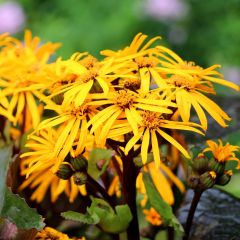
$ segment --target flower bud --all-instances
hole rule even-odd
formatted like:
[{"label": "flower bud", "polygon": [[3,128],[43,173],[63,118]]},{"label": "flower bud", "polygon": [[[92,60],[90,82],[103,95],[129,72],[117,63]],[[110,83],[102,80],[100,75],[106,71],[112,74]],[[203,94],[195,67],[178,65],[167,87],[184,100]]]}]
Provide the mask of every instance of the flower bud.
[{"label": "flower bud", "polygon": [[227,171],[217,179],[216,184],[223,186],[229,183],[230,179],[231,181],[232,171],[230,170],[228,171]]},{"label": "flower bud", "polygon": [[189,187],[193,189],[197,189],[197,188],[199,184],[199,177],[194,175],[190,175],[188,179],[188,183]]},{"label": "flower bud", "polygon": [[225,165],[225,163],[223,162],[219,162],[213,158],[211,158],[208,165],[209,169],[210,170],[215,172],[220,175],[224,173]]},{"label": "flower bud", "polygon": [[65,180],[69,179],[72,176],[73,172],[73,171],[70,165],[66,163],[62,163],[64,164],[61,164],[57,172],[56,173],[57,176],[62,179]]},{"label": "flower bud", "polygon": [[74,182],[76,185],[82,185],[86,183],[87,179],[87,174],[84,172],[75,172],[73,176]]},{"label": "flower bud", "polygon": [[82,155],[78,156],[80,157],[72,158],[71,157],[70,162],[73,168],[77,171],[86,171],[86,170],[88,166],[88,162],[86,158]]},{"label": "flower bud", "polygon": [[198,156],[200,157],[196,157],[193,161],[193,170],[194,170],[200,174],[201,174],[207,171],[208,169],[208,164],[209,160],[204,156]]},{"label": "flower bud", "polygon": [[203,189],[207,189],[213,187],[214,183],[215,185],[217,175],[216,174],[214,171],[210,171],[203,173],[200,177],[200,187]]}]

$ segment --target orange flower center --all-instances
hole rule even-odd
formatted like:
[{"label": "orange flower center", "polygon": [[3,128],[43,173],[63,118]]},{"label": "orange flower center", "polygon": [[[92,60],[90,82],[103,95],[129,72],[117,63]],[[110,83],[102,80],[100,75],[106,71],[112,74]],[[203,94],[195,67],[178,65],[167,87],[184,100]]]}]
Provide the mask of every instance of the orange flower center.
[{"label": "orange flower center", "polygon": [[133,93],[129,91],[125,90],[120,90],[116,93],[115,98],[115,104],[123,110],[127,108],[129,109],[133,104],[135,99],[135,97]]},{"label": "orange flower center", "polygon": [[162,119],[161,114],[155,112],[145,111],[141,114],[142,118],[142,122],[144,126],[145,127],[151,130],[152,130],[156,129],[160,127],[161,119]]}]

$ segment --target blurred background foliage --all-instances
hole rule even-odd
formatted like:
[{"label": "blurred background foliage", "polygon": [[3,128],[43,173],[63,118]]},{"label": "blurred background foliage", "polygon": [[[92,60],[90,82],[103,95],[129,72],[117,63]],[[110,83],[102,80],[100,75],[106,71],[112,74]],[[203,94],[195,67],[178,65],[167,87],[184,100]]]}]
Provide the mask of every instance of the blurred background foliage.
[{"label": "blurred background foliage", "polygon": [[[33,33],[40,36],[43,41],[53,41],[60,42],[64,45],[57,53],[66,58],[76,51],[87,51],[96,56],[99,56],[99,51],[105,49],[118,49],[128,44],[136,33],[141,32],[148,34],[151,37],[158,35],[163,37],[163,44],[167,45],[178,53],[187,60],[192,60],[204,66],[216,63],[226,66],[226,71],[233,75],[234,81],[236,81],[236,76],[239,72],[238,66],[240,66],[240,50],[239,46],[240,38],[240,14],[240,0],[213,0],[209,1],[189,0],[113,0],[109,1],[95,0],[50,0],[18,0],[13,3],[21,8],[24,15],[24,20],[20,27],[15,31],[11,31],[21,37],[24,28],[32,29]],[[3,5],[10,2],[8,1],[0,0],[0,12]],[[8,7],[8,14],[13,15],[11,11]],[[16,23],[20,21],[15,17]],[[3,25],[4,19],[0,19]]]}]

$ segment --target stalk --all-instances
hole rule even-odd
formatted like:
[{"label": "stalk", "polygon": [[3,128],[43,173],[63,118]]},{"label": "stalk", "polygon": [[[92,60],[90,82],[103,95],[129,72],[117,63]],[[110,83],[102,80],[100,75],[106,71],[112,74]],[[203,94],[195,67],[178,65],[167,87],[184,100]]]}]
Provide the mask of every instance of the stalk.
[{"label": "stalk", "polygon": [[203,191],[196,190],[195,189],[194,194],[191,204],[187,219],[187,221],[185,227],[185,237],[184,235],[183,240],[188,240],[189,238],[189,236],[191,228],[194,215],[196,209],[200,199],[203,192]]},{"label": "stalk", "polygon": [[128,156],[127,156],[123,158],[123,199],[124,203],[128,205],[131,211],[133,218],[129,225],[128,229],[127,230],[127,239],[130,240],[140,240],[139,229],[137,213],[136,196],[136,180],[138,172],[138,170],[135,165],[132,158]]}]

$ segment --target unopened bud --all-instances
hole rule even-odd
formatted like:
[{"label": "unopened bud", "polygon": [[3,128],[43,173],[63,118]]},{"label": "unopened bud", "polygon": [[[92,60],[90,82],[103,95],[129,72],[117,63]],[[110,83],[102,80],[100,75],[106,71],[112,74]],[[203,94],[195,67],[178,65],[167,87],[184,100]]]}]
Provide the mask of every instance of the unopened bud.
[{"label": "unopened bud", "polygon": [[62,163],[64,164],[61,164],[57,172],[56,173],[57,176],[62,179],[65,180],[69,179],[72,176],[73,172],[73,171],[70,165],[66,163]]},{"label": "unopened bud", "polygon": [[208,165],[209,166],[209,170],[211,170],[215,172],[219,175],[223,174],[224,172],[225,167],[225,163],[223,162],[219,162],[213,158],[211,158]]},{"label": "unopened bud", "polygon": [[194,175],[190,175],[188,179],[188,183],[189,187],[193,189],[197,189],[197,188],[199,184],[199,177]]},{"label": "unopened bud", "polygon": [[75,172],[73,176],[74,182],[76,185],[82,185],[86,183],[87,179],[87,174],[84,172]]},{"label": "unopened bud", "polygon": [[207,171],[208,169],[208,164],[209,160],[206,157],[202,156],[198,156],[200,157],[196,157],[193,161],[193,170],[194,170],[199,174],[201,174]]},{"label": "unopened bud", "polygon": [[207,189],[213,187],[214,183],[215,185],[216,180],[216,176],[217,176],[215,172],[213,171],[209,171],[204,173],[200,176],[200,185],[202,189]]},{"label": "unopened bud", "polygon": [[86,170],[88,166],[88,162],[86,158],[82,155],[78,156],[80,157],[72,158],[70,160],[71,164],[73,168],[77,171],[86,171]]},{"label": "unopened bud", "polygon": [[232,171],[230,170],[228,171],[226,171],[222,176],[218,178],[216,184],[223,186],[229,183],[230,179],[231,181]]}]

